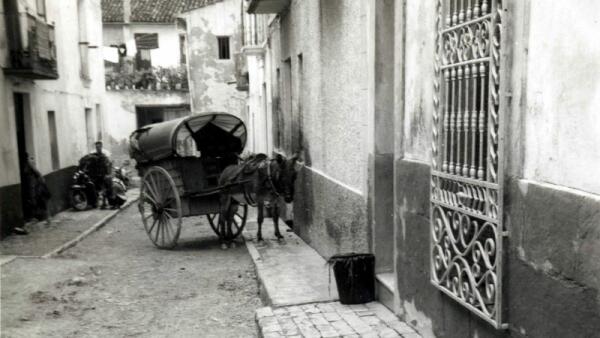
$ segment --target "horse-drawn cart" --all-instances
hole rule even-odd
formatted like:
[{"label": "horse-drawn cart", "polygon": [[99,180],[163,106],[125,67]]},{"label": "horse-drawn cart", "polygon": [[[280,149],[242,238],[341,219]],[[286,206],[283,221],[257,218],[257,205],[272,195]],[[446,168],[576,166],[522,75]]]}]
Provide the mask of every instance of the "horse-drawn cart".
[{"label": "horse-drawn cart", "polygon": [[229,204],[237,210],[228,210],[226,214],[234,214],[231,226],[227,231],[219,226],[220,204],[220,191],[225,188],[219,185],[218,180],[221,173],[227,166],[238,163],[239,155],[244,148],[246,141],[246,129],[244,123],[238,118],[232,115],[223,113],[208,113],[195,115],[146,126],[133,132],[130,137],[130,154],[137,162],[137,168],[142,179],[140,192],[139,209],[145,229],[151,241],[159,248],[173,248],[176,244],[180,234],[183,217],[206,215],[212,229],[222,240],[230,240],[241,234],[246,222],[248,206],[244,204]]}]

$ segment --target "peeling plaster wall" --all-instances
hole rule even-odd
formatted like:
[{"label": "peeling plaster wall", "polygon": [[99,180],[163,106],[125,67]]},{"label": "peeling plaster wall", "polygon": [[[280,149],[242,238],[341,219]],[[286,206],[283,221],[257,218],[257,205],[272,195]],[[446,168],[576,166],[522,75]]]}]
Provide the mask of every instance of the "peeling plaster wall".
[{"label": "peeling plaster wall", "polygon": [[[241,20],[241,0],[224,0],[183,14],[187,21],[188,37],[188,69],[193,113],[213,111],[227,112],[238,116],[247,122],[247,114],[245,110],[247,93],[236,90],[234,53],[240,50],[241,44],[240,24]],[[231,58],[227,60],[218,60],[218,45],[217,36],[230,36],[230,46]]]},{"label": "peeling plaster wall", "polygon": [[507,122],[506,135],[505,227],[511,233],[505,244],[504,286],[503,290],[508,330],[496,330],[453,300],[439,292],[430,283],[429,229],[430,225],[430,153],[432,100],[434,24],[435,12],[433,3],[407,1],[404,8],[406,20],[396,28],[398,38],[396,49],[405,52],[404,73],[398,72],[396,81],[405,81],[404,95],[395,101],[403,103],[395,133],[396,147],[394,197],[396,236],[395,260],[397,283],[396,313],[427,337],[598,337],[600,330],[600,197],[597,193],[599,156],[598,152],[600,119],[594,109],[598,106],[599,50],[589,32],[596,31],[598,5],[589,1],[565,4],[526,1],[509,3],[506,24],[509,44],[505,46],[510,68],[506,70],[510,93],[505,117]]}]

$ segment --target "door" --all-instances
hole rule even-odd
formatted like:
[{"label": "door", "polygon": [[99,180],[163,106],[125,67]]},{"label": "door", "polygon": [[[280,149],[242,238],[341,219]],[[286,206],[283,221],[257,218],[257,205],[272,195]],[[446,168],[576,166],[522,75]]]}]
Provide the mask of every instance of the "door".
[{"label": "door", "polygon": [[[28,101],[27,94],[19,93],[14,93],[15,120],[17,141],[17,148],[18,152],[21,189],[21,210],[27,213],[27,208],[24,207],[27,196],[24,192],[25,188],[23,185],[26,179],[24,173],[24,164],[28,159],[26,140],[25,117],[26,111],[25,106]],[[25,215],[27,220],[27,215]]]}]

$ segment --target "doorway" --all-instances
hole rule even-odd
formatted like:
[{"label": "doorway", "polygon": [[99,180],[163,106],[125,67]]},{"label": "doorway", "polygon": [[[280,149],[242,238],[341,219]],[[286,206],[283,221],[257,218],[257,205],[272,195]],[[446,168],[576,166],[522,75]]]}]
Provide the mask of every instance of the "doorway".
[{"label": "doorway", "polygon": [[[30,101],[29,98],[29,94],[23,93],[14,93],[13,97],[14,103],[15,123],[17,140],[18,160],[18,166],[20,175],[21,189],[21,209],[25,215],[25,219],[29,217],[27,208],[25,208],[26,202],[26,195],[22,191],[27,188],[22,185],[26,181],[25,174],[25,164],[29,159],[29,157],[35,155],[29,150],[32,150],[29,132],[31,129],[31,119],[29,105]],[[28,143],[30,144],[28,148]]]},{"label": "doorway", "polygon": [[151,124],[158,123],[182,117],[186,116],[191,115],[190,106],[186,104],[181,105],[168,105],[146,106],[136,106],[137,127],[140,128],[146,125]]}]

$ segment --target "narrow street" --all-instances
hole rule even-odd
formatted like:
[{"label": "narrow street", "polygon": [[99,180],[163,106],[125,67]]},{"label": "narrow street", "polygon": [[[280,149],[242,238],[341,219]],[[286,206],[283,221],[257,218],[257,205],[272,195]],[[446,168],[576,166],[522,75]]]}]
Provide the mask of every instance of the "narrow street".
[{"label": "narrow street", "polygon": [[261,306],[253,264],[243,243],[229,250],[221,250],[217,239],[203,216],[184,219],[179,245],[172,251],[160,250],[154,247],[145,234],[136,206],[132,205],[104,227],[58,257],[50,259],[20,258],[2,266],[2,312],[1,316],[2,337],[148,337],[152,336],[187,337],[193,336],[214,337],[247,337],[256,336],[254,317],[255,309]]}]

